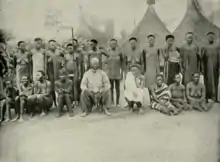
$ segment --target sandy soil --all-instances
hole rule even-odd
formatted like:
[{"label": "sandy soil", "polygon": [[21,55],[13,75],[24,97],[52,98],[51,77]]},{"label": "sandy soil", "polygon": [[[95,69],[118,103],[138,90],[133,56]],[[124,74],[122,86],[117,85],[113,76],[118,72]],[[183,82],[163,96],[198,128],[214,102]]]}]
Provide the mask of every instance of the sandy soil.
[{"label": "sandy soil", "polygon": [[175,117],[169,117],[153,111],[148,111],[143,115],[132,114],[125,109],[112,109],[113,117],[107,117],[101,114],[94,113],[86,118],[81,118],[79,113],[74,119],[69,120],[67,115],[59,119],[55,118],[55,113],[51,113],[48,117],[41,118],[37,116],[34,120],[30,120],[23,123],[11,123],[3,126],[0,131],[0,161],[3,162],[90,162],[217,162],[219,153],[218,144],[219,133],[220,105],[216,105],[209,113],[187,112]]}]

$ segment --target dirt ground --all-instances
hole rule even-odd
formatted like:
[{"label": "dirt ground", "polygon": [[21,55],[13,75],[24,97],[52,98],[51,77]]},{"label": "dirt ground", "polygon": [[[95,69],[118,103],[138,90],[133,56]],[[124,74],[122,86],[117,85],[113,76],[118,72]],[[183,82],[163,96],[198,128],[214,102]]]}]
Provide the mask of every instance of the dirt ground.
[{"label": "dirt ground", "polygon": [[76,115],[74,119],[70,120],[67,115],[59,119],[55,118],[56,113],[52,113],[48,116],[43,118],[37,116],[34,120],[26,119],[27,121],[23,123],[12,123],[4,125],[0,131],[0,161],[3,162],[217,162],[219,150],[218,145],[219,131],[220,105],[216,104],[212,110],[208,113],[190,112],[185,112],[179,116],[169,117],[154,111],[147,111],[144,115],[132,114],[126,109],[118,109],[116,108],[111,110],[113,116],[109,117],[96,113],[94,113],[85,118],[80,118],[80,112]]}]

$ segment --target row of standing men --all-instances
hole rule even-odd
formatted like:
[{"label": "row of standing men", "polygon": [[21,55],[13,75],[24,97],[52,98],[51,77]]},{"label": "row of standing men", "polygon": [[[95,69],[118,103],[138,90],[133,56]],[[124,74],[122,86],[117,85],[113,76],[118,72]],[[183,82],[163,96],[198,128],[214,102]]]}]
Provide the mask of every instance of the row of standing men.
[{"label": "row of standing men", "polygon": [[[20,85],[22,76],[27,76],[27,78],[34,82],[36,80],[37,72],[42,71],[51,83],[53,94],[53,100],[56,101],[55,89],[55,81],[58,80],[59,73],[59,69],[65,68],[70,76],[72,75],[73,83],[73,93],[75,104],[78,104],[80,97],[80,84],[83,75],[90,67],[90,60],[95,57],[99,59],[100,66],[107,72],[111,84],[112,100],[113,98],[114,87],[116,91],[116,104],[119,105],[120,91],[120,81],[127,73],[130,69],[130,65],[136,64],[140,65],[145,76],[145,85],[148,87],[152,86],[156,81],[156,75],[162,71],[164,74],[165,83],[169,85],[173,83],[173,79],[176,74],[181,73],[183,74],[183,82],[186,86],[191,80],[191,76],[196,72],[202,73],[204,77],[204,81],[207,91],[206,98],[217,102],[218,87],[220,68],[220,49],[215,40],[215,33],[211,32],[207,33],[207,42],[203,47],[198,47],[194,41],[194,37],[193,33],[189,32],[186,35],[186,42],[183,46],[179,48],[175,46],[175,37],[172,35],[167,35],[165,39],[166,41],[166,46],[160,49],[155,46],[156,38],[154,35],[147,36],[148,44],[145,49],[140,49],[138,46],[138,39],[134,37],[129,39],[130,47],[124,54],[118,47],[117,39],[111,39],[109,49],[102,49],[98,48],[98,41],[94,39],[90,41],[90,48],[87,50],[82,49],[79,45],[77,39],[74,39],[72,43],[68,44],[64,52],[57,49],[57,42],[51,39],[48,43],[48,49],[46,50],[42,48],[42,39],[38,38],[34,39],[35,45],[35,49],[27,52],[25,41],[18,41],[18,52],[13,55],[12,59],[5,59],[8,60],[12,60],[11,63],[1,63],[2,69],[2,77],[8,70],[7,77],[1,78],[1,85],[6,78],[10,78],[10,72],[15,71],[16,76],[15,79],[18,91],[21,89]],[[1,86],[1,93],[3,90],[3,86]],[[2,59],[3,61],[3,54],[1,54]],[[102,59],[104,55],[106,58]]]}]

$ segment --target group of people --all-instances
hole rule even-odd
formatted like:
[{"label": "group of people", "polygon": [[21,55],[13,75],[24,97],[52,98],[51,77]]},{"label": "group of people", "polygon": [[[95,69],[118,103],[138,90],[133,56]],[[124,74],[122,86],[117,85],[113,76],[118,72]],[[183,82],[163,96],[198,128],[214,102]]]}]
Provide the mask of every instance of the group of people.
[{"label": "group of people", "polygon": [[[0,60],[0,95],[1,121],[8,121],[12,120],[11,110],[14,109],[16,116],[15,120],[23,120],[23,115],[26,113],[33,117],[38,111],[43,117],[49,112],[51,107],[56,107],[58,112],[57,116],[60,117],[65,106],[68,110],[70,118],[74,116],[74,106],[80,106],[83,111],[83,118],[91,113],[94,106],[102,112],[109,116],[110,114],[109,109],[113,103],[120,108],[120,85],[124,79],[124,94],[127,105],[131,111],[143,112],[143,106],[149,106],[153,109],[168,115],[176,115],[185,110],[190,110],[195,109],[201,111],[208,111],[211,107],[208,102],[218,102],[218,88],[220,69],[220,47],[216,42],[216,37],[214,32],[207,32],[207,43],[201,47],[197,46],[192,32],[187,32],[184,45],[179,48],[175,46],[175,38],[172,34],[165,37],[166,46],[163,48],[156,48],[156,35],[148,35],[146,47],[142,50],[138,45],[138,38],[133,37],[129,39],[130,47],[125,53],[118,47],[118,43],[116,39],[111,39],[108,48],[99,48],[97,40],[93,39],[89,41],[89,48],[82,48],[79,44],[77,39],[73,39],[63,50],[57,49],[57,43],[54,39],[49,41],[46,50],[42,45],[43,42],[41,38],[34,39],[35,48],[31,50],[27,50],[25,41],[19,41],[17,45],[19,50],[11,56],[7,55],[5,51],[1,49]],[[203,76],[205,82],[201,82],[200,76]]]}]

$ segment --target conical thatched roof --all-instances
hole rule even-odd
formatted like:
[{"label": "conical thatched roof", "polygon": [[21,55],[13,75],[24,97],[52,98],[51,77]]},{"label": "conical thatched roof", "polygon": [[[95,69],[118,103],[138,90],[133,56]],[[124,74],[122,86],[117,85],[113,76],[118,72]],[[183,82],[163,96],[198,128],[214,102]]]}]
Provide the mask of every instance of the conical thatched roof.
[{"label": "conical thatched roof", "polygon": [[183,44],[185,38],[185,34],[188,32],[193,32],[195,35],[196,42],[199,44],[203,44],[206,40],[206,33],[211,31],[212,32],[216,33],[217,37],[219,37],[220,35],[220,29],[215,25],[210,22],[200,11],[198,6],[198,2],[195,0],[188,0],[188,5],[187,10],[184,17],[182,21],[176,29],[173,34],[175,35],[176,39],[176,44],[179,45]]},{"label": "conical thatched roof", "polygon": [[[165,42],[165,36],[170,33],[167,29],[164,24],[161,20],[156,13],[154,8],[153,5],[149,5],[147,10],[143,18],[135,29],[132,33],[128,39],[131,37],[135,37],[137,38],[139,42],[139,46],[142,48],[146,47],[147,45],[146,39],[149,34],[154,34],[156,37],[156,45],[157,47],[161,47],[164,46]],[[126,41],[123,45],[122,43],[122,50],[125,50],[129,48],[129,42],[127,39]]]}]

